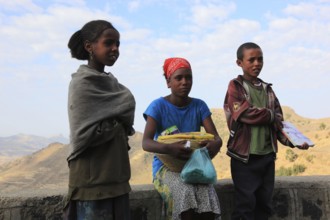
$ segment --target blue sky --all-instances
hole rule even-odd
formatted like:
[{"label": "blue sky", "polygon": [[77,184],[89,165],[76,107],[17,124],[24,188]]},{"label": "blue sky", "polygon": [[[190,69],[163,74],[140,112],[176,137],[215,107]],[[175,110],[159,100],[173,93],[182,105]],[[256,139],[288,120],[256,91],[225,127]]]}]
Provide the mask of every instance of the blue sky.
[{"label": "blue sky", "polygon": [[60,0],[54,1],[32,0],[0,0],[0,49],[0,103],[0,136],[8,136],[20,133],[47,136],[60,135],[69,136],[67,113],[67,91],[71,75],[83,62],[71,58],[67,46],[70,36],[88,21],[96,19],[105,19],[111,21],[121,34],[120,58],[115,65],[106,69],[114,74],[120,82],[130,88],[135,96],[137,104],[135,120],[135,129],[143,133],[144,125],[142,113],[152,100],[170,93],[162,75],[162,65],[165,58],[173,56],[183,56],[191,62],[194,76],[194,83],[191,96],[204,99],[210,108],[222,108],[223,100],[229,80],[242,73],[235,63],[235,55],[237,47],[244,42],[253,41],[263,48],[265,64],[260,76],[263,80],[273,83],[273,87],[282,105],[292,107],[299,115],[309,118],[317,118],[330,117],[330,105],[328,99],[330,92],[330,76],[328,68],[330,60],[330,0],[299,1],[293,0],[250,0],[231,1],[215,0],[136,0],[88,1],[76,0],[68,1]]}]

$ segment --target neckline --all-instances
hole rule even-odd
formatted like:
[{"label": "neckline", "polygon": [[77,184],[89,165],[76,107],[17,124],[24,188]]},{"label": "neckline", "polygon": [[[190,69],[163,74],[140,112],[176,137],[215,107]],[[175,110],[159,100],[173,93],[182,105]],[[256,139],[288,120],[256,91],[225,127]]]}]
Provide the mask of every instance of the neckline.
[{"label": "neckline", "polygon": [[182,109],[189,107],[192,102],[193,98],[189,97],[189,101],[187,105],[181,106],[176,105],[171,102],[168,97],[170,96],[165,96],[161,98],[163,98],[163,100],[164,100],[168,103],[177,108]]},{"label": "neckline", "polygon": [[257,79],[256,78],[256,82],[252,82],[243,78],[244,81],[251,86],[256,88],[260,88],[262,85],[262,84],[261,80]]},{"label": "neckline", "polygon": [[107,72],[105,71],[101,72],[98,70],[87,64],[85,64],[86,67],[95,71],[100,74],[104,74],[109,76],[111,72]]}]

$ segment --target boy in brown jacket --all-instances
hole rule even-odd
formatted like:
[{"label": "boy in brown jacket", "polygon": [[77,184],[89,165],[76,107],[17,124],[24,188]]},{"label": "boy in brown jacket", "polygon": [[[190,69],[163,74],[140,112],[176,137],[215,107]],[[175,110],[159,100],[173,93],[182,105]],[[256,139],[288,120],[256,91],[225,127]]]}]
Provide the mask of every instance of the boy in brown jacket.
[{"label": "boy in brown jacket", "polygon": [[[241,45],[237,51],[237,65],[242,68],[243,74],[230,81],[226,95],[224,105],[228,127],[230,131],[230,136],[227,146],[228,150],[227,153],[231,158],[231,172],[235,190],[235,207],[232,216],[232,220],[238,219],[243,220],[267,220],[272,213],[271,202],[274,187],[275,171],[275,161],[277,150],[277,139],[283,144],[290,147],[294,147],[286,137],[281,133],[283,117],[281,106],[270,84],[265,82],[258,77],[263,67],[263,54],[261,48],[255,43],[248,42]],[[301,146],[297,146],[301,149],[308,149],[309,145],[305,143]]]}]

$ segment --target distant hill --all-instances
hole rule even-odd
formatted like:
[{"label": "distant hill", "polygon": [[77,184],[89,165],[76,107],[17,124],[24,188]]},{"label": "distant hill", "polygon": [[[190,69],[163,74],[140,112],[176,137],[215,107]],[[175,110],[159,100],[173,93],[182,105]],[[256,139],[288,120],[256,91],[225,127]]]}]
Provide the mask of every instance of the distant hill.
[{"label": "distant hill", "polygon": [[18,193],[18,195],[33,190],[45,190],[45,192],[59,188],[63,188],[67,185],[68,171],[68,167],[66,161],[67,150],[66,145],[59,143],[54,143],[32,154],[20,158],[4,164],[0,165],[0,194],[4,195],[7,193]]},{"label": "distant hill", "polygon": [[23,156],[31,154],[48,145],[52,143],[59,143],[66,144],[70,141],[68,139],[61,135],[54,136],[49,138],[34,135],[22,134],[15,135],[6,137],[0,137],[0,165],[13,159]]},{"label": "distant hill", "polygon": [[[58,190],[67,188],[68,174],[68,169],[66,161],[67,150],[67,145],[60,143],[53,143],[33,153],[0,165],[0,195],[13,194],[22,194],[30,190],[50,193]],[[283,107],[285,120],[290,121],[316,144],[315,147],[311,148],[307,151],[288,148],[280,145],[276,165],[277,175],[330,175],[330,162],[328,159],[330,155],[330,118],[314,119],[305,118],[298,115],[290,107]],[[131,184],[138,184],[151,183],[151,172],[152,154],[144,151],[141,146],[142,140],[142,133],[138,132],[129,139],[131,150],[129,151],[132,170]],[[229,164],[230,160],[226,153],[226,144],[228,137],[228,131],[222,109],[210,109],[213,113],[212,116],[220,135],[223,139],[224,143],[220,153],[213,159],[218,175],[218,179],[231,178]]]},{"label": "distant hill", "polygon": [[[0,165],[0,195],[4,196],[9,194],[24,195],[38,191],[40,194],[44,193],[48,194],[54,192],[67,189],[68,179],[68,167],[66,159],[68,152],[68,145],[60,143],[53,143],[33,153]],[[131,158],[132,170],[135,174],[132,180],[135,179],[137,183],[142,183],[151,182],[151,175],[146,175],[147,172],[151,174],[151,159],[147,160],[144,160],[145,156],[142,154],[147,154],[141,149],[142,134],[138,132],[129,140],[131,148],[129,152]],[[143,178],[147,176],[147,180]]]},{"label": "distant hill", "polygon": [[52,143],[57,142],[65,144],[66,144],[70,141],[68,139],[61,135],[56,136],[47,138],[39,136],[23,134],[17,134],[19,135],[15,135],[7,137],[0,137],[0,155],[7,156],[19,156],[29,154],[34,152]]}]

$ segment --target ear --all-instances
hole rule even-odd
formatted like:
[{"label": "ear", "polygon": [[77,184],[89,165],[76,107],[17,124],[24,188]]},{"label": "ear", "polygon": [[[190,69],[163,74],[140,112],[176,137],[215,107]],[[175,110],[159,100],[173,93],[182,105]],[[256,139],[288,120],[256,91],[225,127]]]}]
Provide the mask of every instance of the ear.
[{"label": "ear", "polygon": [[91,53],[93,50],[93,45],[90,41],[86,40],[84,43],[84,47],[87,52],[88,50],[88,53]]},{"label": "ear", "polygon": [[237,65],[241,67],[242,63],[242,61],[238,59],[237,58],[236,63]]},{"label": "ear", "polygon": [[171,87],[170,84],[170,79],[166,79],[167,87],[170,88]]}]

